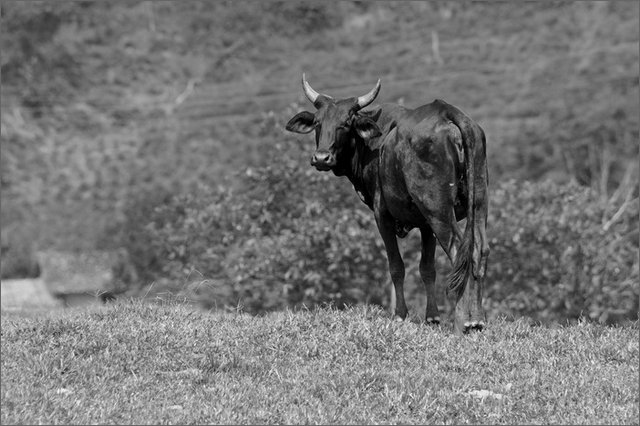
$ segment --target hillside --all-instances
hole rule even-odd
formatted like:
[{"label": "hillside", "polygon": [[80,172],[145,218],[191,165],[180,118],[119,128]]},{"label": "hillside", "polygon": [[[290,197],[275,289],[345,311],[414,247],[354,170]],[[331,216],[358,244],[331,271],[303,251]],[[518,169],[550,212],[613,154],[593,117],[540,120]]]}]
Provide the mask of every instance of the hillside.
[{"label": "hillside", "polygon": [[380,101],[399,101],[413,106],[440,97],[463,108],[484,127],[489,137],[488,151],[492,180],[553,178],[561,182],[572,179],[610,193],[623,179],[629,158],[637,156],[638,122],[638,5],[632,2],[591,3],[455,4],[432,2],[269,2],[192,2],[187,9],[175,2],[82,3],[8,2],[2,6],[2,216],[3,226],[18,227],[40,246],[79,249],[115,244],[113,230],[125,220],[124,211],[129,199],[163,190],[178,192],[193,189],[198,183],[217,184],[236,169],[262,164],[261,129],[306,106],[298,81],[303,70],[316,89],[338,96],[364,92],[380,77],[383,83]]},{"label": "hillside", "polygon": [[143,303],[136,300],[103,308],[35,316],[2,313],[2,344],[1,419],[3,424],[25,423],[208,424],[298,424],[309,423],[332,424],[638,424],[638,326],[612,327],[583,323],[569,327],[539,327],[523,321],[493,320],[485,332],[460,338],[454,336],[450,326],[431,328],[419,323],[394,321],[378,309],[367,307],[343,310],[321,309],[294,312],[287,311],[256,317],[236,312],[216,313],[193,310],[177,302]]}]

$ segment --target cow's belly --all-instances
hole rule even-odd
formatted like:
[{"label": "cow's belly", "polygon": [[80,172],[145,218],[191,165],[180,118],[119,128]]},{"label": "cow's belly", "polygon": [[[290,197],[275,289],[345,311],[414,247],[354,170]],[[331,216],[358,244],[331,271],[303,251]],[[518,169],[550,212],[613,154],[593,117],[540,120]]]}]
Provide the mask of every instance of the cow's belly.
[{"label": "cow's belly", "polygon": [[423,228],[427,225],[425,220],[423,216],[418,212],[413,214],[409,214],[405,211],[400,214],[393,215],[396,219],[395,226],[395,232],[398,237],[403,238],[414,228]]},{"label": "cow's belly", "polygon": [[396,221],[396,234],[401,238],[405,237],[411,229],[423,227],[427,225],[426,221],[419,209],[406,191],[398,191],[397,185],[393,191],[388,191],[384,196],[386,209]]},{"label": "cow's belly", "polygon": [[[425,228],[429,226],[430,221],[428,217],[442,215],[444,210],[451,213],[455,214],[457,220],[463,219],[466,214],[466,202],[459,196],[454,176],[444,177],[447,173],[436,174],[433,166],[429,164],[420,164],[421,171],[412,173],[396,173],[386,176],[386,185],[383,185],[383,195],[386,209],[396,221],[396,234],[400,237],[404,237],[413,228]],[[415,165],[404,164],[403,171],[411,170]],[[445,171],[452,175],[456,171],[452,168]],[[409,177],[415,180],[409,183]],[[450,187],[449,182],[454,183]],[[415,178],[420,175],[420,179]]]},{"label": "cow's belly", "polygon": [[424,218],[417,206],[413,202],[411,198],[407,195],[406,197],[390,197],[386,199],[387,208],[391,215],[398,221],[408,225],[421,226],[425,223]]}]

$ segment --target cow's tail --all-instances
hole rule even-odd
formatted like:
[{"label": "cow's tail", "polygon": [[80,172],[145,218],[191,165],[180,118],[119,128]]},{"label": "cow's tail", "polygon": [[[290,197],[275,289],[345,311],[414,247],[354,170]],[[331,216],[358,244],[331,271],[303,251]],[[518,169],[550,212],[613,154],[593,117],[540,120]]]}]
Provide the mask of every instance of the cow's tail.
[{"label": "cow's tail", "polygon": [[467,281],[472,273],[475,278],[483,278],[486,271],[486,263],[489,251],[485,233],[487,214],[487,189],[488,181],[486,159],[486,142],[483,130],[460,110],[450,106],[447,112],[447,116],[460,130],[462,138],[467,185],[467,219],[465,229],[455,258],[453,262],[453,268],[449,278],[448,293],[460,297],[464,291]]}]

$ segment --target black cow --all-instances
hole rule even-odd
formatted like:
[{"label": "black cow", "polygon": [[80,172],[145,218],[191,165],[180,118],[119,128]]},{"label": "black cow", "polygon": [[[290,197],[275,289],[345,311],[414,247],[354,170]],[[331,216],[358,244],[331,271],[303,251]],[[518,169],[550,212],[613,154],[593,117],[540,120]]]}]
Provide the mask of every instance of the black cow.
[{"label": "black cow", "polygon": [[[457,333],[483,329],[485,317],[482,305],[482,290],[489,249],[486,236],[488,175],[486,163],[486,142],[483,130],[459,109],[439,99],[412,110],[396,104],[383,104],[366,111],[361,110],[373,102],[381,88],[380,79],[370,92],[362,96],[336,100],[311,88],[303,73],[302,82],[304,93],[317,109],[315,113],[304,111],[295,115],[285,126],[288,131],[305,134],[315,130],[316,148],[310,163],[320,171],[331,171],[338,176],[346,176],[374,214],[378,228],[386,248],[390,272],[396,295],[396,315],[403,320],[407,314],[403,289],[405,266],[399,251],[396,237],[403,238],[413,227],[421,231],[422,247],[420,271],[427,293],[426,323],[440,323],[439,313],[435,298],[435,272],[434,253],[437,239],[451,261],[453,268],[448,284],[448,292],[456,297],[454,326]],[[464,234],[459,230],[457,221],[467,218]]]}]

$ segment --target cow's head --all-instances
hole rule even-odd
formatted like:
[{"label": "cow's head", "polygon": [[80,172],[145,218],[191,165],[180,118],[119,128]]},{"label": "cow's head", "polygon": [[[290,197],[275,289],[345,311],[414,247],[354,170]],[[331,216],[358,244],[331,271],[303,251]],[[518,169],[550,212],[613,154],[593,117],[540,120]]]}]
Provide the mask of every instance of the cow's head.
[{"label": "cow's head", "polygon": [[311,165],[321,171],[336,170],[336,166],[347,159],[343,158],[353,148],[353,144],[360,140],[365,143],[382,134],[376,123],[380,111],[373,114],[360,112],[361,109],[372,103],[380,91],[381,86],[380,79],[371,91],[362,96],[336,100],[327,95],[316,92],[307,82],[303,72],[302,83],[305,95],[312,102],[316,109],[315,113],[304,111],[297,114],[287,123],[286,127],[288,131],[305,134],[315,130],[316,142],[316,149],[311,159]]}]

